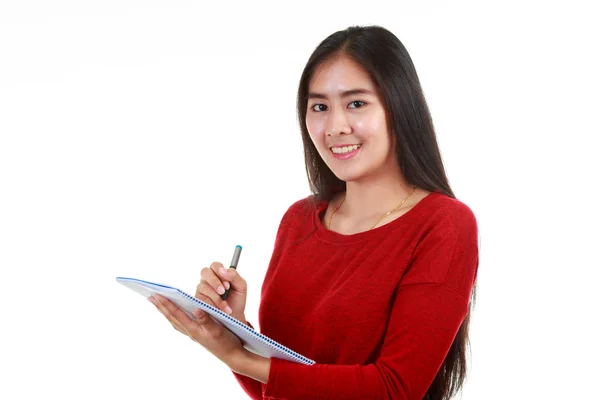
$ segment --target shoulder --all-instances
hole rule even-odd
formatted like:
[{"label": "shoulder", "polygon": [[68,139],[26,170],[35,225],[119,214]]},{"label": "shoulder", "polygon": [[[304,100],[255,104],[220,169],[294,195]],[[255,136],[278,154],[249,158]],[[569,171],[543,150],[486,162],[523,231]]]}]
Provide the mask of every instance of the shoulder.
[{"label": "shoulder", "polygon": [[436,193],[422,210],[423,224],[419,226],[410,260],[410,266],[401,280],[405,285],[419,283],[435,283],[445,285],[468,300],[477,273],[479,252],[477,220],[472,209],[462,201],[442,194]]},{"label": "shoulder", "polygon": [[303,232],[305,227],[312,225],[313,217],[317,211],[316,210],[323,206],[323,202],[315,200],[315,199],[312,195],[297,200],[287,207],[281,218],[277,232],[278,243],[285,241],[291,236],[295,236],[301,234],[298,232]]},{"label": "shoulder", "polygon": [[449,258],[455,251],[474,254],[478,253],[479,239],[478,223],[474,212],[464,201],[439,193],[432,193],[425,206],[421,208],[418,218],[413,244],[413,256],[418,258],[427,253]]},{"label": "shoulder", "polygon": [[429,216],[427,224],[430,228],[434,226],[448,229],[457,233],[466,231],[477,232],[477,219],[471,207],[459,199],[450,197],[441,193],[433,193],[429,196],[433,196],[429,203],[428,214]]},{"label": "shoulder", "polygon": [[293,226],[299,225],[299,222],[305,222],[311,220],[311,217],[315,214],[316,210],[323,206],[323,202],[315,200],[314,196],[310,195],[295,201],[285,209],[280,221],[279,230],[288,230]]},{"label": "shoulder", "polygon": [[289,206],[284,214],[283,219],[289,219],[304,218],[310,215],[317,210],[327,205],[327,203],[323,201],[317,200],[314,195],[310,195],[303,198],[299,199],[294,202]]}]

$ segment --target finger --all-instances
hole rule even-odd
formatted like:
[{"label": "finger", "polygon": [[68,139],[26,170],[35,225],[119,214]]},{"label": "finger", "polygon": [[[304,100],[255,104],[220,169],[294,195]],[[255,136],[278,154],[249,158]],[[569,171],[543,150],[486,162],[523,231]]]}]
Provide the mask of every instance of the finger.
[{"label": "finger", "polygon": [[169,321],[176,329],[188,336],[190,331],[196,328],[197,322],[193,321],[186,313],[165,297],[155,294],[154,296],[155,304],[159,310]]},{"label": "finger", "polygon": [[166,308],[158,299],[156,295],[148,297],[148,299],[158,310],[171,324],[174,328],[180,332],[185,333],[183,329]]},{"label": "finger", "polygon": [[231,290],[236,291],[234,292],[246,294],[247,290],[247,283],[239,274],[235,268],[229,268],[219,267],[217,271],[218,276],[222,281],[227,282],[227,281],[231,283]]},{"label": "finger", "polygon": [[[193,313],[196,320],[194,326],[186,326],[191,334],[190,337],[195,340],[207,334],[213,335],[223,329],[225,329],[222,325],[214,320],[210,316],[207,312],[200,309],[196,309]],[[216,308],[218,308],[212,300],[207,296],[200,294],[200,300]]]},{"label": "finger", "polygon": [[175,330],[187,336],[189,336],[188,332],[178,323],[174,322],[174,318],[171,317],[166,309],[161,309],[162,307],[157,301],[157,300],[149,298],[149,299],[156,307],[159,311],[164,316]]},{"label": "finger", "polygon": [[[195,336],[201,335],[205,333],[213,334],[221,329],[224,329],[221,324],[212,319],[208,313],[200,309],[196,309],[193,313],[196,318],[197,323],[196,326],[196,330],[192,331],[197,335]],[[201,293],[199,295],[199,299],[215,308],[219,308],[212,300],[211,298]]]},{"label": "finger", "polygon": [[153,303],[156,303],[157,307],[167,318],[171,322],[175,329],[186,335],[196,342],[203,344],[203,339],[206,335],[213,336],[222,331],[223,327],[218,324],[204,312],[194,313],[197,318],[195,322],[182,310],[169,300],[159,295],[155,294]]},{"label": "finger", "polygon": [[231,308],[226,300],[222,300],[221,296],[207,283],[208,282],[203,281],[198,285],[195,297],[202,301],[209,302],[204,300],[206,298],[210,301],[209,305],[210,304],[228,314],[233,313]]},{"label": "finger", "polygon": [[222,281],[222,283],[227,291],[230,287],[230,282],[226,280],[223,280],[221,276],[219,275],[219,271],[224,268],[223,264],[219,262],[213,262],[210,266],[210,268],[214,273],[217,278]]},{"label": "finger", "polygon": [[201,282],[206,281],[214,290],[214,291],[220,295],[222,295],[228,287],[229,283],[227,281],[227,286],[217,275],[214,269],[218,270],[219,267],[222,267],[222,264],[218,263],[214,263],[208,268],[203,268],[201,271]]}]

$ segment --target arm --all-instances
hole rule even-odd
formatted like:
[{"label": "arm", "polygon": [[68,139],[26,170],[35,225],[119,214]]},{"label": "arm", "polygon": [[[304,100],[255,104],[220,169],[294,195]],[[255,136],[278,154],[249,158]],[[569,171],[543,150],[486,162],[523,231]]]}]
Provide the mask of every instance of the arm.
[{"label": "arm", "polygon": [[[235,371],[245,371],[245,367],[241,366],[237,368],[232,369],[234,376],[242,388],[251,399],[259,400],[263,399],[261,382],[250,377],[237,372]],[[249,359],[254,359],[252,354],[248,352]],[[255,328],[248,322],[246,322],[250,327]],[[257,362],[256,367],[261,367]],[[264,359],[268,361],[270,359]]]},{"label": "arm", "polygon": [[[371,365],[321,365],[306,366],[274,358],[271,361],[265,393],[265,398],[295,399],[318,398],[337,399],[407,399],[421,399],[433,380],[466,314],[466,300],[445,286],[436,284],[422,284],[404,288],[398,295],[389,326],[379,358]],[[261,364],[257,363],[257,375],[261,370]]]},{"label": "arm", "polygon": [[[263,388],[263,398],[290,399],[323,398],[332,399],[421,399],[433,381],[468,311],[468,302],[478,266],[477,229],[474,217],[469,211],[446,217],[425,235],[414,251],[411,263],[402,279],[392,300],[392,307],[387,332],[380,351],[373,363],[366,365],[322,365],[306,366],[273,358],[268,366],[268,379]],[[267,367],[262,360],[245,363],[241,373],[259,380],[263,379]]]}]

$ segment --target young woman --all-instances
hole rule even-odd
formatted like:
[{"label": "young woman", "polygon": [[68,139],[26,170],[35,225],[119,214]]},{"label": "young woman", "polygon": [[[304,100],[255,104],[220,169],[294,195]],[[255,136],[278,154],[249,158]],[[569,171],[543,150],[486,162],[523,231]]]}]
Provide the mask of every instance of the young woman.
[{"label": "young woman", "polygon": [[[308,177],[313,194],[291,205],[280,222],[273,253],[262,287],[259,320],[262,333],[317,362],[311,366],[258,356],[245,350],[235,336],[200,312],[195,322],[167,300],[158,296],[150,299],[178,330],[192,338],[229,366],[248,395],[255,399],[449,399],[461,388],[466,374],[466,351],[471,300],[474,296],[478,259],[478,225],[470,208],[455,198],[445,174],[430,114],[411,58],[398,38],[382,27],[351,27],[328,36],[315,50],[303,71],[298,92],[298,108]],[[202,270],[196,296],[245,322],[246,281],[233,269],[226,269],[218,262]],[[232,287],[226,302],[219,294]]]}]

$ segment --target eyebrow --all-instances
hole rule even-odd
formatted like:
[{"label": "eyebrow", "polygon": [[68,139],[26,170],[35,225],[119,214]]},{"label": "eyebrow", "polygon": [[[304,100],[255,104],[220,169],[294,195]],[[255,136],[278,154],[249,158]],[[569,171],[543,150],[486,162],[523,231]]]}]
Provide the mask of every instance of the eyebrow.
[{"label": "eyebrow", "polygon": [[[350,90],[341,92],[341,97],[346,97],[354,95],[361,94],[373,95],[373,92],[370,91],[366,89],[354,89]],[[307,98],[310,99],[327,99],[327,96],[325,94],[313,92],[309,92]]]}]

